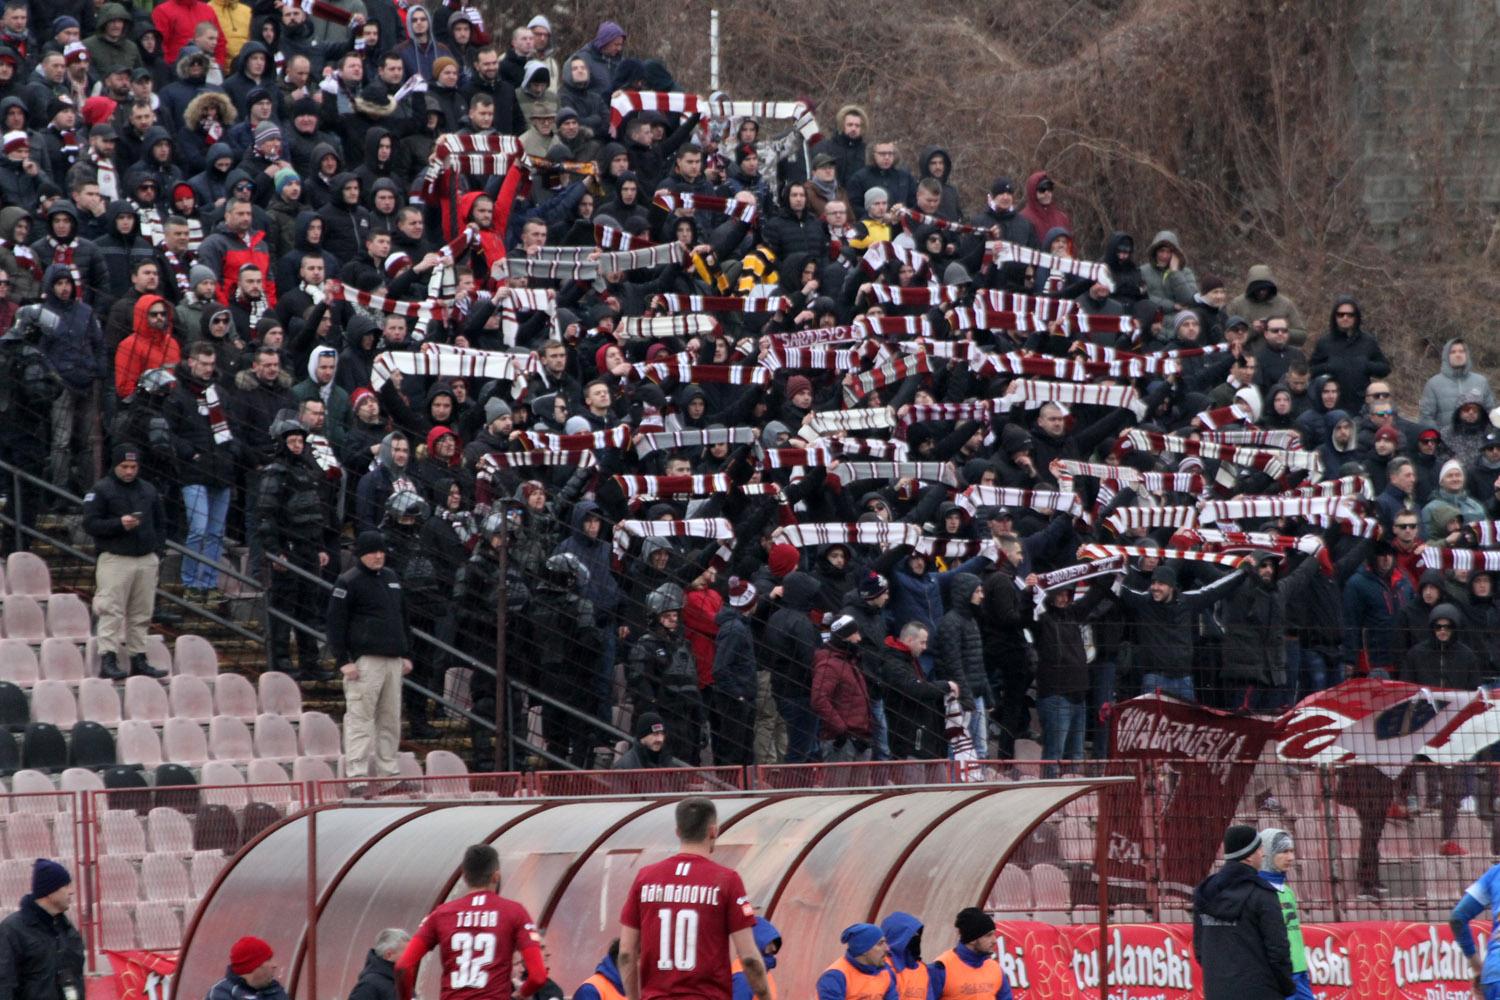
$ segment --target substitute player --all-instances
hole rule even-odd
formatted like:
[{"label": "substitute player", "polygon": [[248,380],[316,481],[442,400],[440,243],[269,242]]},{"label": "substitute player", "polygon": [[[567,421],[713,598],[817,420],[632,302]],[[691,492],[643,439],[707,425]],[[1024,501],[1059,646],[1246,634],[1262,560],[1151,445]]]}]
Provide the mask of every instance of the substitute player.
[{"label": "substitute player", "polygon": [[410,1000],[417,971],[426,953],[438,946],[442,965],[440,1000],[510,1000],[512,993],[512,970],[514,954],[519,951],[527,974],[517,996],[523,1000],[535,994],[548,980],[539,933],[522,904],[499,895],[500,871],[498,852],[487,844],[467,847],[462,862],[462,876],[469,893],[435,908],[424,920],[396,964],[395,975],[399,1000]]},{"label": "substitute player", "polygon": [[1472,920],[1488,913],[1495,925],[1500,927],[1500,864],[1491,867],[1467,890],[1450,915],[1450,927],[1457,943],[1469,961],[1471,969],[1475,974],[1474,983],[1476,991],[1487,1000],[1500,1000],[1500,949],[1492,939],[1482,964],[1476,953],[1476,947],[1469,925]]},{"label": "substitute player", "polygon": [[757,1000],[770,1000],[766,967],[754,939],[755,915],[738,873],[709,859],[719,832],[715,806],[708,798],[694,797],[679,801],[675,813],[679,852],[672,857],[639,870],[622,909],[618,964],[628,1000],[732,1000],[730,944],[738,957],[747,983]]}]

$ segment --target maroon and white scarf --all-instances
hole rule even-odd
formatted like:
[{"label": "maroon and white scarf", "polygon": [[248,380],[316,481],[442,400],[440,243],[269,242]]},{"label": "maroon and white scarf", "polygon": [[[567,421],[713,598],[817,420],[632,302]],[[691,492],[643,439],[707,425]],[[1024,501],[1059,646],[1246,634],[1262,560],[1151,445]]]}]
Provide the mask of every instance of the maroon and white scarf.
[{"label": "maroon and white scarf", "polygon": [[658,451],[711,446],[721,444],[735,446],[754,443],[758,436],[758,430],[748,427],[718,427],[701,430],[661,431],[637,434],[635,438],[636,453],[640,458]]},{"label": "maroon and white scarf", "polygon": [[1141,558],[1153,558],[1161,560],[1183,560],[1235,567],[1245,558],[1242,554],[1215,553],[1192,549],[1151,547],[1128,545],[1088,543],[1078,547],[1077,556],[1082,559],[1094,560],[1112,557]]},{"label": "maroon and white scarf", "polygon": [[852,407],[872,393],[889,385],[898,384],[913,375],[930,373],[931,366],[926,354],[918,354],[892,359],[870,371],[857,374],[850,383],[846,383],[843,389],[846,406]]},{"label": "maroon and white scarf", "polygon": [[954,488],[958,485],[956,473],[952,463],[942,462],[849,461],[841,463],[834,472],[845,486],[850,482],[873,479],[880,479],[892,482],[902,479],[908,479],[938,483]]},{"label": "maroon and white scarf", "polygon": [[342,475],[342,469],[331,443],[327,438],[321,435],[308,434],[304,440],[315,462],[329,480],[337,481]]},{"label": "maroon and white scarf", "polygon": [[642,269],[649,269],[683,261],[685,250],[679,242],[652,245],[641,249],[601,253],[592,259],[588,256],[597,252],[592,248],[544,248],[535,256],[513,254],[504,260],[505,276],[524,275],[530,278],[553,280],[591,281],[600,275]]},{"label": "maroon and white scarf", "polygon": [[915,525],[904,522],[872,522],[855,523],[826,522],[797,524],[778,529],[773,535],[774,541],[802,548],[835,544],[876,546],[886,549],[901,545],[917,546],[922,540],[921,530]]},{"label": "maroon and white scarf", "polygon": [[81,291],[82,285],[82,278],[79,270],[75,262],[76,243],[59,244],[50,235],[47,239],[53,248],[52,264],[68,267],[76,285]]},{"label": "maroon and white scarf", "polygon": [[1291,450],[1302,450],[1301,436],[1298,432],[1290,430],[1251,428],[1234,428],[1230,429],[1205,431],[1199,436],[1203,439],[1220,443],[1245,446]]},{"label": "maroon and white scarf", "polygon": [[818,438],[832,433],[893,428],[897,425],[894,409],[890,407],[834,411],[815,411],[810,421],[800,431],[804,437]]},{"label": "maroon and white scarf", "polygon": [[632,366],[637,376],[657,382],[674,379],[684,384],[770,385],[773,377],[772,372],[760,366],[692,364],[691,355],[683,354],[668,362],[638,363]]},{"label": "maroon and white scarf", "polygon": [[931,306],[951,303],[957,300],[963,293],[961,286],[931,284],[916,286],[904,286],[882,284],[871,284],[871,292],[879,303],[900,306]]},{"label": "maroon and white scarf", "polygon": [[975,305],[993,312],[1013,312],[1036,316],[1051,320],[1078,312],[1078,304],[1072,301],[990,289],[976,291]]},{"label": "maroon and white scarf", "polygon": [[898,415],[898,430],[903,430],[913,424],[931,421],[988,421],[994,410],[993,400],[979,400],[960,403],[912,404],[907,407],[905,415]]},{"label": "maroon and white scarf", "polygon": [[930,267],[927,256],[912,249],[885,241],[877,241],[869,246],[861,259],[859,266],[867,275],[879,275],[887,265],[897,261],[912,267],[918,274]]},{"label": "maroon and white scarf", "polygon": [[950,232],[972,235],[979,235],[987,233],[987,228],[951,221],[923,213],[910,208],[903,207],[898,213],[904,228],[909,231],[913,228],[913,224],[927,226]]},{"label": "maroon and white scarf", "polygon": [[476,467],[477,477],[493,476],[494,471],[503,467],[533,467],[573,466],[592,467],[596,464],[595,452],[590,449],[562,451],[536,449],[526,451],[504,452],[492,452],[482,456]]},{"label": "maroon and white scarf", "polygon": [[1082,512],[1082,500],[1077,494],[1067,492],[988,486],[975,484],[955,496],[955,502],[972,516],[982,507],[1023,507],[1044,514],[1063,512],[1076,516]]},{"label": "maroon and white scarf", "polygon": [[1118,534],[1123,534],[1132,529],[1151,529],[1163,527],[1191,527],[1197,523],[1197,508],[1190,506],[1157,506],[1153,507],[1122,507],[1115,510],[1103,521]]},{"label": "maroon and white scarf", "polygon": [[1357,537],[1374,538],[1383,530],[1378,518],[1372,516],[1346,513],[1339,514],[1315,515],[1310,519],[1313,524],[1326,528],[1337,525],[1343,533]]},{"label": "maroon and white scarf", "polygon": [[[185,295],[192,290],[189,279],[192,260],[180,257],[172,251],[163,247],[161,251],[162,255],[168,264],[180,293]],[[191,251],[186,257],[191,258]]]},{"label": "maroon and white scarf", "polygon": [[375,293],[362,291],[347,285],[336,279],[328,279],[324,285],[323,291],[329,299],[354,303],[370,310],[417,320],[428,320],[446,324],[454,312],[449,304],[432,300],[422,302],[401,300]]},{"label": "maroon and white scarf", "polygon": [[1229,406],[1212,408],[1200,412],[1194,416],[1193,423],[1199,428],[1209,431],[1240,424],[1247,424],[1256,419],[1257,415],[1253,408],[1243,401],[1237,401]]},{"label": "maroon and white scarf", "polygon": [[734,531],[731,523],[727,518],[718,517],[714,518],[691,518],[676,520],[622,520],[615,525],[613,542],[615,555],[621,559],[626,555],[632,538],[700,538],[726,542],[734,541]]},{"label": "maroon and white scarf", "polygon": [[755,202],[737,201],[727,198],[690,192],[674,192],[659,189],[654,195],[653,204],[671,214],[681,209],[696,213],[705,211],[719,213],[749,225],[754,225],[760,212]]},{"label": "maroon and white scarf", "polygon": [[999,263],[1016,262],[1051,271],[1075,275],[1104,286],[1110,291],[1114,291],[1114,282],[1107,266],[1103,263],[1060,257],[1002,240],[993,240],[986,243],[986,259]]},{"label": "maroon and white scarf", "polygon": [[439,137],[434,147],[435,163],[438,169],[478,175],[492,174],[502,176],[509,171],[510,164],[523,153],[518,137],[495,134],[482,135],[449,133]]},{"label": "maroon and white scarf", "polygon": [[700,314],[681,314],[650,317],[634,316],[620,318],[614,333],[619,340],[631,340],[661,339],[671,337],[687,338],[714,334],[721,331],[720,323],[711,316]]},{"label": "maroon and white scarf", "polygon": [[599,223],[594,223],[594,235],[596,247],[606,250],[617,251],[649,248],[655,244],[646,236],[632,234],[624,230]]},{"label": "maroon and white scarf", "polygon": [[321,0],[283,0],[283,9],[301,9],[308,17],[316,17],[340,25],[347,25],[353,17],[353,12],[343,9]]},{"label": "maroon and white scarf", "polygon": [[210,381],[200,390],[196,392],[198,413],[210,422],[214,443],[220,446],[234,440],[216,385]]},{"label": "maroon and white scarf", "polygon": [[1493,573],[1500,572],[1500,551],[1492,550],[1458,549],[1432,546],[1425,547],[1421,555],[1420,564],[1424,569],[1433,569],[1470,572],[1480,571]]},{"label": "maroon and white scarf", "polygon": [[1288,458],[1302,453],[1282,453],[1269,450],[1219,444],[1212,442],[1132,428],[1125,434],[1124,445],[1153,454],[1169,454],[1190,455],[1207,459],[1214,459],[1256,469],[1276,480],[1286,474]]},{"label": "maroon and white scarf", "polygon": [[532,449],[559,452],[568,452],[584,449],[627,448],[631,442],[631,432],[628,425],[620,424],[608,430],[560,435],[537,431],[524,432],[515,437],[522,449]]},{"label": "maroon and white scarf", "polygon": [[1314,483],[1307,483],[1296,488],[1295,492],[1300,495],[1321,496],[1356,497],[1367,500],[1374,499],[1371,483],[1365,477],[1355,475]]},{"label": "maroon and white scarf", "polygon": [[858,347],[839,347],[825,344],[816,346],[791,348],[773,346],[764,360],[760,364],[769,370],[793,369],[839,371],[858,367],[862,358]]},{"label": "maroon and white scarf", "polygon": [[25,270],[35,279],[40,281],[44,273],[31,247],[23,243],[17,243],[8,239],[0,239],[0,249],[11,252],[18,265]]},{"label": "maroon and white scarf", "polygon": [[824,344],[848,342],[864,339],[868,332],[857,325],[821,328],[768,335],[773,353],[778,349],[811,347]]},{"label": "maroon and white scarf", "polygon": [[659,296],[666,311],[675,313],[690,312],[723,312],[770,313],[790,309],[790,298],[770,295],[749,297],[733,296],[708,296],[677,294],[664,294]]},{"label": "maroon and white scarf", "polygon": [[389,379],[392,372],[398,371],[402,374],[443,378],[461,377],[472,381],[496,379],[511,380],[540,370],[541,366],[536,356],[457,348],[428,342],[419,352],[403,351],[386,351],[377,356],[371,366],[370,384],[377,393]]},{"label": "maroon and white scarf", "polygon": [[908,451],[903,442],[856,439],[823,438],[812,442],[805,448],[790,447],[765,449],[762,458],[762,469],[774,469],[804,467],[827,467],[833,460],[857,456],[902,462],[907,461]]},{"label": "maroon and white scarf", "polygon": [[1112,556],[1070,566],[1036,575],[1036,588],[1034,596],[1036,614],[1044,613],[1046,595],[1051,591],[1075,587],[1081,582],[1124,572],[1128,567],[1128,560],[1122,556]]},{"label": "maroon and white scarf", "polygon": [[878,317],[860,316],[855,319],[853,327],[866,329],[871,337],[932,337],[932,325],[925,316],[914,316],[904,317],[884,316]]},{"label": "maroon and white scarf", "polygon": [[1237,520],[1248,518],[1259,520],[1283,517],[1294,517],[1308,519],[1320,516],[1349,516],[1361,513],[1362,502],[1349,497],[1304,497],[1284,496],[1248,496],[1231,499],[1205,502],[1199,506],[1199,518],[1208,525],[1223,520]]},{"label": "maroon and white scarf", "polygon": [[1003,412],[1017,406],[1026,409],[1035,409],[1048,402],[1066,405],[1081,405],[1129,408],[1140,419],[1144,417],[1145,409],[1133,387],[1071,382],[1050,382],[1027,379],[1019,379],[1010,383],[1003,398],[992,402],[995,412]]},{"label": "maroon and white scarf", "polygon": [[702,98],[695,94],[682,92],[615,90],[611,97],[611,133],[616,134],[624,118],[635,112],[650,110],[676,115],[700,114],[704,112]]}]

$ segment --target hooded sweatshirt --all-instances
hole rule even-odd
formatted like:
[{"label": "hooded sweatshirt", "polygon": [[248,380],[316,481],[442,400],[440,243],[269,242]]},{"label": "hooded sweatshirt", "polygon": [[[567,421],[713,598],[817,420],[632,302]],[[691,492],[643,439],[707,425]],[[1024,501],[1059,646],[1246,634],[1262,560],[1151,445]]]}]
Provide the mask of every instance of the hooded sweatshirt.
[{"label": "hooded sweatshirt", "polygon": [[[117,397],[122,400],[133,394],[140,376],[151,369],[176,366],[181,356],[180,347],[172,333],[172,312],[170,304],[159,295],[145,294],[134,305],[132,334],[121,341],[115,356],[115,389]],[[159,331],[151,326],[148,319],[148,311],[157,304],[167,308],[167,322]]]},{"label": "hooded sweatshirt", "polygon": [[1452,338],[1443,345],[1440,361],[1440,372],[1429,379],[1425,385],[1421,397],[1419,419],[1423,425],[1441,428],[1449,424],[1461,398],[1467,393],[1474,393],[1480,396],[1487,411],[1496,407],[1496,400],[1487,378],[1473,369],[1472,361],[1456,368],[1449,359],[1451,349],[1455,344],[1464,343],[1463,338]]}]

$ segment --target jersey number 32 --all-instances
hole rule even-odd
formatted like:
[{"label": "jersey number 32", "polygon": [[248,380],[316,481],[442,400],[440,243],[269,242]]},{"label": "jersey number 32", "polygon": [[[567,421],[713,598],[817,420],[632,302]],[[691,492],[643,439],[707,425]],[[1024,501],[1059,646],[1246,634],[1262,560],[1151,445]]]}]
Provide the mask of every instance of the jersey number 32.
[{"label": "jersey number 32", "polygon": [[660,924],[658,969],[664,971],[690,971],[695,970],[699,919],[697,910],[685,909],[676,911],[674,920],[674,911],[669,908],[662,908],[658,913]]},{"label": "jersey number 32", "polygon": [[487,985],[489,973],[488,968],[495,959],[496,939],[494,934],[460,932],[452,935],[449,945],[457,967],[450,973],[450,987],[454,989],[472,988],[479,989]]}]

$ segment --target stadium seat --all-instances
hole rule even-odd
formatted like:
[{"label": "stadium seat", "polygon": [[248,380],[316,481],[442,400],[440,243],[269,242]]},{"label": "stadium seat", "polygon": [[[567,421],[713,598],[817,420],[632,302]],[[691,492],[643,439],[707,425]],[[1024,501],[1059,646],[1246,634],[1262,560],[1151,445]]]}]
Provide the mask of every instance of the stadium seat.
[{"label": "stadium seat", "polygon": [[119,693],[114,682],[100,677],[85,677],[79,686],[78,697],[78,709],[81,718],[112,728],[118,727],[122,717]]},{"label": "stadium seat", "polygon": [[56,794],[57,790],[49,776],[33,769],[23,769],[16,772],[12,779],[12,793],[19,797],[12,802],[14,812],[51,815],[59,811],[63,801]]},{"label": "stadium seat", "polygon": [[8,638],[21,640],[33,644],[39,644],[46,636],[45,617],[40,605],[33,597],[21,595],[6,596],[0,616],[4,625],[4,634]]},{"label": "stadium seat", "polygon": [[13,684],[24,689],[29,689],[35,685],[41,674],[36,653],[24,639],[7,638],[0,641],[0,680]]},{"label": "stadium seat", "polygon": [[101,901],[109,903],[127,904],[133,906],[140,896],[140,882],[135,864],[127,857],[115,855],[102,855],[97,859],[99,870],[99,892]]},{"label": "stadium seat", "polygon": [[172,716],[198,723],[208,722],[214,715],[213,696],[211,690],[203,679],[195,676],[178,675],[170,679],[169,696]]},{"label": "stadium seat", "polygon": [[68,764],[75,767],[102,768],[117,764],[117,749],[115,739],[108,729],[100,723],[83,719],[73,726],[70,733]]},{"label": "stadium seat", "polygon": [[297,735],[289,720],[277,714],[263,713],[255,718],[254,739],[255,757],[274,760],[280,763],[290,762],[299,756]]},{"label": "stadium seat", "polygon": [[235,764],[223,761],[209,761],[203,768],[201,773],[202,793],[202,801],[207,804],[223,805],[238,809],[242,808],[249,800],[248,793],[244,790],[245,778]]},{"label": "stadium seat", "polygon": [[[155,727],[148,721],[133,719],[121,722],[117,736],[117,755],[120,763],[150,767],[154,767],[162,762],[162,747]],[[149,677],[140,679],[150,681]]]},{"label": "stadium seat", "polygon": [[67,593],[58,593],[47,601],[46,616],[47,633],[49,637],[64,639],[73,642],[83,642],[89,638],[92,633],[92,624],[89,608],[78,595]]},{"label": "stadium seat", "polygon": [[177,637],[174,644],[173,669],[176,674],[200,677],[211,683],[218,677],[218,657],[213,647],[206,639],[196,635],[186,634]]},{"label": "stadium seat", "polygon": [[77,686],[85,676],[82,652],[72,640],[56,638],[47,638],[42,641],[39,658],[42,678],[62,681]]},{"label": "stadium seat", "polygon": [[166,760],[191,766],[200,766],[209,759],[208,746],[203,730],[196,722],[184,718],[174,717],[167,720],[163,733],[163,755]]},{"label": "stadium seat", "polygon": [[146,833],[139,816],[134,810],[110,809],[99,817],[100,850],[102,854],[134,858],[141,858],[147,851]]},{"label": "stadium seat", "polygon": [[1014,913],[1019,916],[1030,912],[1033,908],[1031,881],[1026,871],[1015,866],[1007,865],[999,874],[988,905],[994,909]]},{"label": "stadium seat", "polygon": [[[247,783],[254,785],[279,785],[288,783],[290,779],[281,764],[267,759],[257,759],[249,762],[247,770]],[[274,801],[291,802],[290,793],[279,799],[265,797],[275,792],[275,789],[256,789],[251,797],[256,800],[270,802]]]},{"label": "stadium seat", "polygon": [[[216,850],[200,850],[193,855],[190,864],[190,874],[193,897],[200,899],[206,896],[218,874],[222,871],[227,861],[222,849]],[[1,877],[4,870],[0,870]],[[230,821],[234,820],[231,814]],[[239,837],[236,831],[235,838]]]},{"label": "stadium seat", "polygon": [[8,681],[0,681],[0,728],[14,732],[21,732],[30,721],[30,711],[29,700],[25,691],[17,685]]},{"label": "stadium seat", "polygon": [[171,652],[167,646],[163,636],[153,633],[147,635],[146,653],[148,664],[155,669],[162,671],[169,676],[172,672],[173,662]]},{"label": "stadium seat", "polygon": [[155,790],[152,797],[152,805],[158,807],[169,807],[187,815],[196,814],[200,804],[200,795],[196,778],[192,769],[180,763],[165,762],[157,766],[154,773]]},{"label": "stadium seat", "polygon": [[0,729],[0,776],[8,776],[21,767],[21,760],[20,747],[14,734],[8,729]]},{"label": "stadium seat", "polygon": [[342,735],[337,724],[325,713],[309,711],[302,713],[299,719],[298,730],[299,742],[303,756],[320,757],[334,762],[342,757]]},{"label": "stadium seat", "polygon": [[104,769],[102,776],[105,786],[109,790],[106,806],[110,809],[132,810],[143,815],[149,810],[151,794],[144,775],[139,766],[119,765]]},{"label": "stadium seat", "polygon": [[252,801],[245,809],[242,819],[242,843],[248,843],[268,828],[281,821],[282,815],[275,806],[265,802]]},{"label": "stadium seat", "polygon": [[28,858],[9,858],[0,862],[0,900],[17,901],[30,892],[33,865],[35,860]]},{"label": "stadium seat", "polygon": [[140,904],[135,913],[139,946],[144,949],[168,950],[180,948],[183,930],[174,901],[160,901],[154,900]]},{"label": "stadium seat", "polygon": [[336,780],[336,775],[329,763],[318,757],[304,757],[295,758],[292,767],[292,780],[298,783],[309,782],[330,782]]},{"label": "stadium seat", "polygon": [[254,744],[250,730],[242,719],[233,716],[219,715],[211,719],[209,733],[209,750],[213,759],[240,762],[246,762],[255,757]]},{"label": "stadium seat", "polygon": [[217,707],[216,714],[222,716],[231,716],[247,722],[253,721],[258,713],[258,701],[255,688],[246,677],[235,674],[221,674],[214,685],[214,699]]},{"label": "stadium seat", "polygon": [[[84,767],[70,767],[63,772],[60,781],[60,789],[65,792],[85,794],[102,791],[106,788],[102,776],[98,771]],[[99,798],[100,805],[103,800]]]},{"label": "stadium seat", "polygon": [[101,908],[102,936],[102,945],[105,949],[116,950],[130,950],[138,947],[133,916],[133,904],[113,903],[104,903]]},{"label": "stadium seat", "polygon": [[7,593],[13,595],[28,595],[41,599],[48,599],[52,592],[50,571],[45,561],[39,556],[30,552],[18,551],[12,553],[7,557],[4,577]]},{"label": "stadium seat", "polygon": [[[195,852],[218,852],[229,854],[237,850],[241,843],[239,820],[233,810],[223,805],[204,805],[200,811],[194,826],[193,845]],[[197,874],[195,865],[194,877],[196,882]]]},{"label": "stadium seat", "polygon": [[428,781],[427,790],[429,795],[438,796],[445,795],[467,797],[470,793],[470,784],[467,778],[469,772],[463,760],[451,751],[441,750],[434,750],[428,753],[425,763],[426,774],[429,779],[436,777],[452,777],[462,780],[444,781]]},{"label": "stadium seat", "polygon": [[1039,864],[1031,869],[1030,873],[1033,899],[1039,919],[1044,911],[1056,914],[1065,918],[1072,906],[1070,885],[1067,874],[1057,867],[1049,864]]},{"label": "stadium seat", "polygon": [[40,814],[21,812],[10,816],[5,825],[5,835],[8,857],[31,859],[50,856],[54,850],[54,842],[47,818]]},{"label": "stadium seat", "polygon": [[259,675],[258,684],[261,711],[280,715],[288,719],[295,719],[303,713],[301,690],[297,682],[288,675],[279,671],[269,671]]},{"label": "stadium seat", "polygon": [[142,863],[142,885],[149,900],[181,904],[186,902],[191,896],[191,885],[181,857],[172,853],[159,853],[153,852],[146,855]]},{"label": "stadium seat", "polygon": [[77,706],[72,691],[63,680],[40,680],[32,691],[31,700],[32,721],[47,723],[62,728],[71,727],[78,719]]},{"label": "stadium seat", "polygon": [[192,827],[187,817],[176,809],[158,806],[152,809],[147,818],[148,837],[150,850],[155,853],[186,857],[194,851]]},{"label": "stadium seat", "polygon": [[54,772],[59,772],[68,766],[68,753],[67,742],[58,726],[40,722],[34,722],[27,726],[23,737],[21,756],[23,766]]},{"label": "stadium seat", "polygon": [[124,713],[126,719],[142,721],[158,726],[163,725],[168,717],[172,714],[167,691],[157,679],[138,675],[129,677],[125,682],[125,696]]}]

